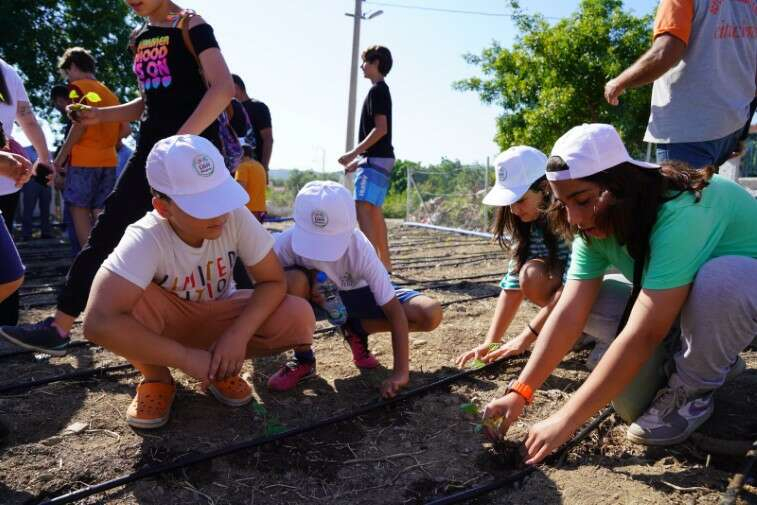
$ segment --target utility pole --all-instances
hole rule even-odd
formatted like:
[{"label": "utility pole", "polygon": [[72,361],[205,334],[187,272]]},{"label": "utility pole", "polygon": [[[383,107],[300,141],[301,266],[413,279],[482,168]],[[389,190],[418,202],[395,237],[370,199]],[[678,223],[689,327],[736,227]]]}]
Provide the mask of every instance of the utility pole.
[{"label": "utility pole", "polygon": [[[382,14],[381,10],[364,14],[362,10],[362,3],[366,0],[355,0],[355,7],[353,13],[345,13],[345,15],[353,18],[353,34],[348,104],[347,130],[346,133],[345,152],[351,151],[355,145],[355,125],[357,76],[360,41],[360,31],[361,21],[372,19]],[[353,179],[351,174],[346,174],[344,178],[345,186],[352,191],[353,188]]]},{"label": "utility pole", "polygon": [[352,15],[353,19],[353,34],[350,77],[348,103],[348,113],[345,152],[351,151],[354,147],[355,136],[354,138],[355,124],[356,100],[357,76],[359,47],[360,41],[360,25],[363,18],[362,9],[362,2],[365,0],[355,0],[355,9]]}]

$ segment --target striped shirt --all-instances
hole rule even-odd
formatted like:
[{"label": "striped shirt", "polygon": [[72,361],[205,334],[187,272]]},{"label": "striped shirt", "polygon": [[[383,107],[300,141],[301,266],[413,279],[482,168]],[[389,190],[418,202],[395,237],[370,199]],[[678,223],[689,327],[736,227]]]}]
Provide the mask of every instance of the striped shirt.
[{"label": "striped shirt", "polygon": [[[542,226],[535,224],[530,227],[528,251],[526,261],[536,258],[545,258],[549,257],[549,251],[544,239],[544,234]],[[570,263],[571,250],[569,245],[558,236],[556,239],[556,250],[558,262],[562,267],[563,274],[562,282],[565,284],[568,267]],[[501,289],[510,290],[520,290],[519,277],[519,272],[515,272],[516,261],[512,258],[508,261],[507,272],[499,284]]]}]

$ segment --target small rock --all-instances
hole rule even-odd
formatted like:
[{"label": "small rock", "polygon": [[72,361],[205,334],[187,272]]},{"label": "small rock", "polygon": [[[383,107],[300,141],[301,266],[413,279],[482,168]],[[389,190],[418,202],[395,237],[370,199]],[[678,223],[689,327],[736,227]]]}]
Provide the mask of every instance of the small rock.
[{"label": "small rock", "polygon": [[43,472],[38,475],[36,480],[39,482],[47,482],[53,479],[53,477],[50,473]]},{"label": "small rock", "polygon": [[78,434],[87,429],[89,423],[81,422],[74,422],[66,427],[63,434],[67,435],[72,434]]},{"label": "small rock", "polygon": [[427,344],[427,341],[422,339],[415,339],[412,343],[413,347],[419,347],[424,345]]}]

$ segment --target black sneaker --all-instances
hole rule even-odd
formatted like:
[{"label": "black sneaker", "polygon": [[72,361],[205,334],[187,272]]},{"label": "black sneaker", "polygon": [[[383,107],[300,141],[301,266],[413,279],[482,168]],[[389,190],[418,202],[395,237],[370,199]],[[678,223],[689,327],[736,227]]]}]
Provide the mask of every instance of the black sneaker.
[{"label": "black sneaker", "polygon": [[61,337],[56,328],[52,326],[54,319],[53,317],[49,317],[42,322],[31,324],[25,324],[17,326],[4,326],[0,327],[0,336],[12,343],[20,347],[31,350],[41,352],[55,356],[62,356],[66,354],[66,349],[70,341],[69,336]]}]

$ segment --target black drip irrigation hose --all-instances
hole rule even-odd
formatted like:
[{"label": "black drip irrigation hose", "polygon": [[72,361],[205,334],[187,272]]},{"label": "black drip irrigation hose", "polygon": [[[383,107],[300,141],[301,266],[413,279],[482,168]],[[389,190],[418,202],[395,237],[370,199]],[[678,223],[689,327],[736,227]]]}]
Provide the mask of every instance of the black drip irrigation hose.
[{"label": "black drip irrigation hose", "polygon": [[[123,364],[79,370],[64,374],[28,381],[5,384],[0,384],[0,394],[15,391],[22,391],[52,383],[86,378],[94,376],[132,368],[132,365],[128,363]],[[488,294],[480,296],[449,301],[441,304],[442,307],[446,307],[456,304],[465,303],[495,297],[499,294]],[[316,330],[313,334],[322,334],[337,331],[336,327],[330,326]],[[81,341],[81,343],[74,342],[80,346],[93,345],[86,341]],[[18,351],[17,354],[19,354],[32,351]],[[7,356],[9,353],[1,356]]]},{"label": "black drip irrigation hose", "polygon": [[407,266],[399,266],[396,270],[404,271],[422,269],[432,269],[441,266],[445,266],[452,267],[462,265],[466,265],[488,261],[496,260],[501,258],[501,254],[490,253],[479,256],[473,256],[462,260],[454,259],[454,261],[439,261],[434,263],[430,263]]},{"label": "black drip irrigation hose", "polygon": [[752,445],[750,450],[746,453],[744,461],[740,470],[731,479],[727,488],[723,494],[719,503],[719,505],[733,505],[742,489],[751,471],[752,467],[757,459],[757,440],[755,440]]},{"label": "black drip irrigation hose", "polygon": [[80,370],[56,376],[15,383],[0,385],[0,394],[20,390],[25,390],[55,382],[66,381],[81,379],[116,371],[129,369],[133,368],[131,364],[124,364]]},{"label": "black drip irrigation hose", "polygon": [[[536,466],[530,466],[524,469],[500,479],[496,479],[488,483],[465,490],[437,499],[427,502],[426,505],[449,505],[464,502],[484,495],[492,491],[513,485],[521,480],[539,468]],[[613,412],[612,408],[607,408],[581,430],[559,450],[548,457],[545,463],[550,463],[559,459],[593,431]]]},{"label": "black drip irrigation hose", "polygon": [[154,476],[227,455],[243,450],[251,449],[319,429],[330,425],[354,419],[368,413],[409,399],[439,387],[450,384],[479,373],[490,371],[497,366],[509,360],[509,358],[503,358],[477,369],[464,370],[416,388],[399,394],[393,398],[378,401],[359,407],[352,411],[323,419],[312,424],[294,428],[275,434],[256,438],[219,448],[208,452],[193,454],[180,458],[173,462],[147,467],[111,480],[88,486],[82,489],[41,501],[38,505],[67,504],[135,481]]}]

